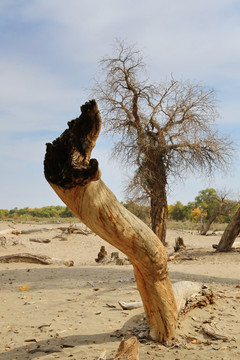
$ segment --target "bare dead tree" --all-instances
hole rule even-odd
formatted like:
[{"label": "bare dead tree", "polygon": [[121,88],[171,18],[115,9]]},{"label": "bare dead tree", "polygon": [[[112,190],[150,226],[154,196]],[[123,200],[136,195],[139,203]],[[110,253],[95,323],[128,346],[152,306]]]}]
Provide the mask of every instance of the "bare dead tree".
[{"label": "bare dead tree", "polygon": [[205,290],[200,283],[182,281],[172,285],[169,277],[167,265],[167,256],[163,245],[149,227],[125,208],[108,188],[101,179],[101,173],[97,160],[91,158],[91,152],[94,147],[101,128],[101,118],[96,101],[92,100],[81,106],[81,115],[68,123],[68,128],[55,140],[47,145],[44,163],[44,173],[47,181],[58,195],[78,218],[94,232],[109,243],[125,253],[133,265],[137,286],[141,296],[149,328],[149,334],[152,339],[163,342],[170,341],[174,334],[179,314],[190,310],[191,307],[195,307],[196,303],[191,306],[187,300],[190,296],[200,294],[199,302],[203,305],[203,297],[206,304],[213,303],[213,293]]},{"label": "bare dead tree", "polygon": [[94,147],[101,128],[101,117],[96,102],[93,100],[88,102],[81,107],[81,116],[67,123],[69,128],[64,131],[60,137],[47,145],[44,163],[44,171],[46,179],[58,195],[80,220],[102,238],[126,254],[133,266],[138,289],[142,298],[152,337],[157,340],[164,341],[171,339],[174,333],[178,316],[177,305],[167,270],[167,257],[163,245],[149,227],[127,210],[123,205],[119,203],[114,195],[106,186],[101,179],[101,172],[96,159],[91,159],[91,152]]},{"label": "bare dead tree", "polygon": [[102,80],[96,81],[94,93],[100,104],[101,110],[104,116],[106,131],[118,136],[114,149],[114,154],[126,164],[136,168],[129,185],[129,191],[136,195],[138,200],[146,198],[150,199],[152,229],[165,244],[167,212],[167,203],[166,188],[169,176],[181,177],[188,171],[204,171],[209,174],[216,168],[224,169],[230,161],[233,151],[233,144],[228,137],[220,135],[214,126],[214,122],[218,115],[216,108],[216,101],[214,91],[205,88],[200,85],[184,81],[176,81],[173,77],[164,83],[151,84],[145,76],[145,65],[141,52],[134,47],[117,40],[114,50],[114,54],[101,60],[101,72],[104,76]]}]

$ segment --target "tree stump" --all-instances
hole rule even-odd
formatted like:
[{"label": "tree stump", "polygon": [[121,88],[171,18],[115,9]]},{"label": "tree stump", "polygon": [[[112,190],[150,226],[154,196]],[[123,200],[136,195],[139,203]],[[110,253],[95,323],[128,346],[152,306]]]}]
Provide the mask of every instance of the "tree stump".
[{"label": "tree stump", "polygon": [[109,261],[108,260],[107,254],[108,256],[106,249],[105,251],[105,246],[101,246],[100,250],[98,254],[97,258],[95,258],[95,260],[97,263],[101,263]]},{"label": "tree stump", "polygon": [[176,252],[183,250],[185,250],[186,246],[185,247],[184,241],[182,237],[179,237],[175,239],[175,243],[174,250]]}]

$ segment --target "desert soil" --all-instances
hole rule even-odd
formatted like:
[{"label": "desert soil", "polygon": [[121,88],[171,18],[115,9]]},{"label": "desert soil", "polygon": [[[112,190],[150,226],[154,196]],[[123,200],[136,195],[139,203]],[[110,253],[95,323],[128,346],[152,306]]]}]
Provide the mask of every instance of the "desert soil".
[{"label": "desert soil", "polygon": [[[94,234],[64,234],[60,227],[70,224],[22,224],[7,222],[0,222],[0,256],[21,253],[30,253],[36,255],[44,255],[65,260],[74,260],[74,267],[67,267],[61,264],[45,265],[30,263],[0,263],[0,360],[35,359],[47,360],[54,359],[93,360],[98,358],[104,349],[106,350],[106,360],[113,359],[121,339],[130,337],[146,330],[143,308],[132,310],[122,310],[118,303],[120,301],[140,301],[131,265],[97,264],[95,260],[101,246],[105,245],[108,254],[117,250]],[[140,339],[141,343],[139,352],[140,360],[173,359],[240,359],[240,252],[236,251],[229,253],[216,254],[211,245],[219,242],[220,235],[200,236],[196,232],[168,230],[167,237],[168,242],[167,253],[173,253],[174,240],[179,236],[183,237],[187,249],[184,253],[185,259],[188,255],[192,260],[175,260],[168,263],[170,277],[173,282],[188,280],[204,283],[216,293],[217,297],[215,304],[193,310],[179,321],[175,338],[168,346],[152,342],[146,338]],[[216,325],[220,334],[226,336],[225,341],[211,338],[203,332],[202,326],[207,323]],[[11,230],[37,230],[26,234],[19,233],[13,234]],[[86,229],[79,222],[76,227]],[[48,243],[35,242],[49,239]]]}]

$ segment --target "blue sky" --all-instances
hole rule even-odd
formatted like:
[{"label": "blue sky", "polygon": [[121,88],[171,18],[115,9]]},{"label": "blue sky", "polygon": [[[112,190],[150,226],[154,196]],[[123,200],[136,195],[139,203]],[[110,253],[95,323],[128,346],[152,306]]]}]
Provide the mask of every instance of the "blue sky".
[{"label": "blue sky", "polygon": [[[239,108],[240,86],[240,2],[236,0],[153,0],[121,0],[90,0],[86,1],[76,0],[0,0],[0,167],[1,171],[0,182],[0,208],[29,207],[62,204],[45,180],[43,174],[43,162],[45,150],[45,143],[54,140],[66,127],[66,122],[78,116],[80,105],[88,100],[94,77],[98,70],[98,62],[105,55],[111,53],[114,38],[120,38],[136,44],[143,51],[151,80],[161,81],[172,74],[177,79],[187,79],[199,82],[205,86],[215,88],[221,117],[217,121],[217,126],[222,133],[228,134],[239,144],[240,131]],[[187,176],[186,182],[176,183],[169,182],[170,188],[168,200],[171,205],[178,200],[185,204],[194,199],[198,192],[207,187],[230,190],[238,197],[240,192],[240,162],[238,149],[230,171],[224,174],[217,173],[214,178]],[[120,201],[125,199],[123,189],[127,179],[127,171],[116,161],[110,161],[110,140],[101,135],[93,154],[99,161],[103,179]]]}]

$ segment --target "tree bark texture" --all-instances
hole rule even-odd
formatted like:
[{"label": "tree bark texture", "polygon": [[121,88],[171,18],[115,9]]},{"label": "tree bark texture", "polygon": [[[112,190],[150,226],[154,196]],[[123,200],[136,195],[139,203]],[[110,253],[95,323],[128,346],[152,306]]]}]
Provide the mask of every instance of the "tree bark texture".
[{"label": "tree bark texture", "polygon": [[230,251],[235,240],[240,232],[240,207],[231,220],[224,232],[219,243],[216,251],[219,252],[226,252]]},{"label": "tree bark texture", "polygon": [[152,229],[155,234],[156,234],[163,244],[164,245],[166,245],[166,227],[167,223],[168,211],[166,195],[165,191],[164,189],[164,193],[161,193],[158,197],[157,195],[151,198],[151,215]]},{"label": "tree bark texture", "polygon": [[[150,212],[152,228],[153,232],[157,235],[162,243],[166,246],[166,232],[168,213],[167,199],[166,190],[167,180],[166,171],[163,160],[164,154],[159,155],[155,148],[157,145],[152,142],[151,145],[151,149],[147,154],[147,169],[144,170],[148,173],[145,176],[147,183],[150,195],[151,205],[151,210]],[[162,137],[162,143],[164,143],[164,137]]]},{"label": "tree bark texture", "polygon": [[103,239],[127,255],[133,266],[137,283],[150,329],[150,335],[154,340],[165,342],[173,337],[177,321],[178,313],[175,299],[167,268],[167,257],[163,245],[149,227],[127,210],[107,187],[100,178],[101,173],[96,159],[89,159],[99,133],[101,125],[101,119],[96,102],[92,100],[81,107],[82,112],[79,118],[71,121],[67,130],[51,144],[47,144],[44,166],[46,179],[58,195],[80,220]]}]

